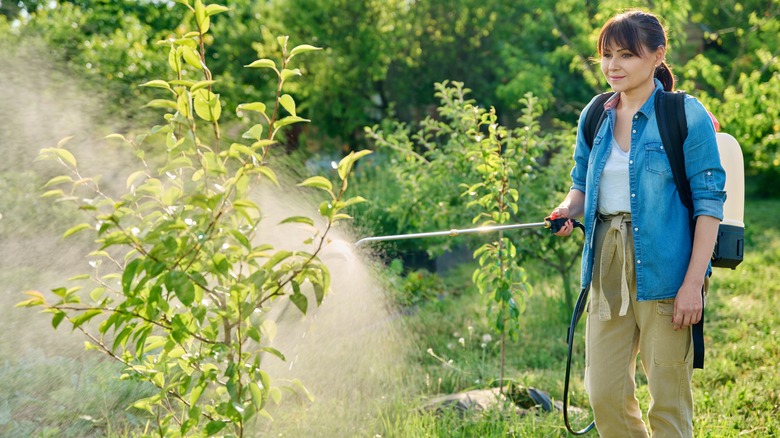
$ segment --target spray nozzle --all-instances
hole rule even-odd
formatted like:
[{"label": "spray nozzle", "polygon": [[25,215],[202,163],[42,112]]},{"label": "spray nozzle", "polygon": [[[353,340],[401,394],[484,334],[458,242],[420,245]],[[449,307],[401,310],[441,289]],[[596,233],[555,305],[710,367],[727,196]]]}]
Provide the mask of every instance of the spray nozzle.
[{"label": "spray nozzle", "polygon": [[557,233],[567,222],[567,221],[571,220],[574,227],[581,228],[584,232],[584,227],[579,221],[572,219],[564,217],[556,216],[549,216],[544,219],[544,227],[550,229],[551,233]]}]

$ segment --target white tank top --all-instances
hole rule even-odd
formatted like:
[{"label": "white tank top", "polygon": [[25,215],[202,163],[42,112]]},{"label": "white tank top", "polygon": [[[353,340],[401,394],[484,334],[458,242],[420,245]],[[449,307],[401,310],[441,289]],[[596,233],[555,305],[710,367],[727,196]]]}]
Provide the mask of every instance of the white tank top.
[{"label": "white tank top", "polygon": [[630,193],[629,170],[628,166],[629,158],[629,152],[624,152],[613,138],[611,145],[611,150],[600,179],[598,198],[598,212],[605,215],[611,215],[631,211],[630,206]]}]

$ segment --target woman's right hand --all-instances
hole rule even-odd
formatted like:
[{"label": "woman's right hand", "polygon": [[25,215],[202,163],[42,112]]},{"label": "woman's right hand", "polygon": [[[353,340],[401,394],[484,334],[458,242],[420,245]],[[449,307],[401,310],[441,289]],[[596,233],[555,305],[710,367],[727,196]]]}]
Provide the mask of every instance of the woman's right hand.
[{"label": "woman's right hand", "polygon": [[[550,215],[550,219],[565,218],[569,218],[569,208],[559,206],[552,211]],[[569,219],[558,231],[553,234],[563,237],[569,236],[572,232],[574,228],[573,222]]]}]

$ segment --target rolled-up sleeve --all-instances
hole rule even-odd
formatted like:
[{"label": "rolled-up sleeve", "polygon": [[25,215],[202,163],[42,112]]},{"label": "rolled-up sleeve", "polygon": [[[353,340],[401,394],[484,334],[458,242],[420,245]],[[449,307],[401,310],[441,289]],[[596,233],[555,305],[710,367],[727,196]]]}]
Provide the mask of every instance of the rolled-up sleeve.
[{"label": "rolled-up sleeve", "polygon": [[685,164],[686,172],[691,188],[694,211],[694,218],[703,215],[710,216],[723,220],[723,206],[726,198],[725,185],[725,172],[721,164],[714,127],[708,113],[702,104],[696,99],[689,96],[685,102],[688,135],[684,143]]}]

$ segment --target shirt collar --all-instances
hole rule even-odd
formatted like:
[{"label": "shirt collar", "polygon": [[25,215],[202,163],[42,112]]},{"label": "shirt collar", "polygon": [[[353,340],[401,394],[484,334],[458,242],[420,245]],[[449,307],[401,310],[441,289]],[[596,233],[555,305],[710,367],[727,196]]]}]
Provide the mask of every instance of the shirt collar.
[{"label": "shirt collar", "polygon": [[[642,113],[647,117],[654,112],[654,105],[655,101],[654,97],[659,90],[663,90],[663,86],[661,82],[656,78],[654,79],[655,85],[655,89],[648,99],[643,105],[638,112]],[[620,93],[616,93],[606,101],[604,105],[604,109],[607,110],[615,109],[620,101]]]}]

